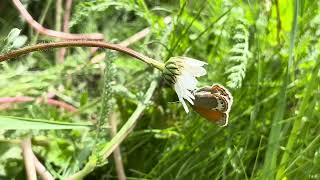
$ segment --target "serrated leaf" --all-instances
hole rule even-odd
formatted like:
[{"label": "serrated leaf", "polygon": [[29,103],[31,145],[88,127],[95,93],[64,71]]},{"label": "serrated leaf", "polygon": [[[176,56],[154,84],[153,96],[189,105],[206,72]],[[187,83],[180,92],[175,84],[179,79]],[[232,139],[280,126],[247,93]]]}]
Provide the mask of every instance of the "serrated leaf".
[{"label": "serrated leaf", "polygon": [[244,52],[244,50],[243,49],[235,48],[235,47],[231,49],[230,52],[230,53],[234,53],[243,54]]},{"label": "serrated leaf", "polygon": [[231,60],[229,61],[243,62],[247,60],[247,58],[243,56],[233,56],[229,58]]},{"label": "serrated leaf", "polygon": [[238,39],[245,40],[247,37],[242,34],[241,34],[238,33],[234,35],[233,39]]},{"label": "serrated leaf", "polygon": [[234,48],[242,49],[245,49],[247,45],[246,43],[240,43],[242,42],[236,44],[235,43]]}]

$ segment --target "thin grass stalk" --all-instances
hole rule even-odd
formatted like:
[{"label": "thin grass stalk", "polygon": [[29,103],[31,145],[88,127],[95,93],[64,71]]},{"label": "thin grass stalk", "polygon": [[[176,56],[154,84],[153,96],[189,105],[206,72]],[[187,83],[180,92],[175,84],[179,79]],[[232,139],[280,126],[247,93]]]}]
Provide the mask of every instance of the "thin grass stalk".
[{"label": "thin grass stalk", "polygon": [[299,5],[298,0],[295,0],[292,27],[290,36],[289,59],[287,63],[287,66],[285,74],[283,78],[283,82],[281,90],[278,97],[277,108],[273,120],[270,134],[268,139],[268,143],[263,170],[263,179],[273,179],[276,171],[277,163],[277,159],[279,152],[280,136],[282,125],[279,121],[283,120],[284,114],[286,107],[287,89],[290,79],[290,73],[293,61],[294,54],[295,40],[296,33],[297,27],[298,9]]},{"label": "thin grass stalk", "polygon": [[[72,3],[73,1],[71,0],[67,0],[65,4],[65,9],[63,21],[64,21],[63,24],[63,32],[68,33],[69,33],[69,23],[71,12]],[[66,51],[67,49],[65,48],[63,48],[59,50],[58,55],[58,59],[59,63],[63,63],[65,58]]]},{"label": "thin grass stalk", "polygon": [[306,82],[307,86],[304,90],[305,90],[303,94],[305,95],[299,107],[299,113],[297,116],[302,118],[300,118],[295,118],[293,126],[289,136],[287,144],[283,155],[280,163],[280,167],[277,173],[276,179],[282,179],[283,176],[285,176],[286,168],[288,165],[289,157],[292,152],[293,152],[293,148],[297,141],[298,135],[303,123],[302,119],[307,110],[309,101],[313,94],[313,92],[319,81],[316,80],[319,78],[317,78],[320,67],[320,63],[318,62],[316,66],[314,67],[310,81],[307,84]]},{"label": "thin grass stalk", "polygon": [[[55,18],[55,31],[59,32],[60,30],[61,32],[62,25],[61,20],[62,22],[62,0],[57,0],[56,3]],[[55,62],[58,63],[59,63],[59,54],[60,50],[57,50],[55,53]]]},{"label": "thin grass stalk", "polygon": [[313,148],[317,146],[320,143],[318,142],[320,139],[320,135],[318,135],[313,141],[309,143],[309,144],[302,152],[298,154],[296,158],[289,164],[285,170],[285,172],[289,170],[295,163],[297,161],[303,157],[303,155],[307,152],[313,147]]},{"label": "thin grass stalk", "polygon": [[263,138],[261,135],[260,139],[259,144],[256,155],[252,170],[251,172],[250,179],[251,180],[255,177],[254,176],[258,163],[259,158],[260,156],[260,152],[262,148],[261,149],[262,144],[262,140]]},{"label": "thin grass stalk", "polygon": [[[126,177],[124,167],[122,160],[120,145],[114,150],[113,154],[116,168],[116,170],[118,178],[118,180],[126,180]],[[117,131],[117,116],[115,112],[112,112],[109,119],[110,127],[110,132],[112,137],[114,137],[116,135]]]},{"label": "thin grass stalk", "polygon": [[[42,25],[45,19],[49,9],[51,7],[52,1],[53,0],[48,0],[46,3],[45,7],[39,19],[39,24],[41,24]],[[37,42],[39,35],[39,31],[36,31],[35,35],[36,36],[32,37],[30,44],[35,44]]]},{"label": "thin grass stalk", "polygon": [[260,35],[258,33],[256,37],[255,36],[255,41],[257,45],[256,55],[257,59],[257,72],[256,77],[257,75],[256,84],[255,100],[255,104],[251,114],[250,115],[250,123],[247,136],[246,144],[244,149],[247,149],[252,135],[252,133],[251,133],[253,129],[255,120],[257,117],[260,107],[259,102],[262,100],[259,98],[260,92],[260,87],[262,76],[262,63],[260,53],[261,51],[259,39],[260,39]]}]

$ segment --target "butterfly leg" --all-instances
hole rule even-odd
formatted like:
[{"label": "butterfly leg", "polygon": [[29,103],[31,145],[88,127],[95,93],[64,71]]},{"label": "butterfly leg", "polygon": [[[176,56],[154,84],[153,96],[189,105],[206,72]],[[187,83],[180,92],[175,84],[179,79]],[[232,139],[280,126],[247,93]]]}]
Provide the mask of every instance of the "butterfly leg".
[{"label": "butterfly leg", "polygon": [[203,91],[207,92],[211,92],[211,87],[209,86],[205,86],[200,88],[195,90],[194,93]]}]

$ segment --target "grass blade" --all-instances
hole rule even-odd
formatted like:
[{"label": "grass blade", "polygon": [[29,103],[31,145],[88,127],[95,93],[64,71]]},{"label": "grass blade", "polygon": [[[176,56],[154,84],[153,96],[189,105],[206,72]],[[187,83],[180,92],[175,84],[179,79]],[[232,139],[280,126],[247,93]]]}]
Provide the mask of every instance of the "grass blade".
[{"label": "grass blade", "polygon": [[290,36],[289,59],[287,65],[286,72],[283,78],[283,82],[281,90],[279,94],[278,99],[277,108],[273,120],[271,130],[268,141],[267,151],[266,152],[264,165],[263,172],[263,179],[274,179],[275,169],[276,171],[278,153],[279,153],[280,136],[282,125],[283,124],[279,123],[283,119],[286,106],[287,87],[289,83],[290,77],[290,73],[294,56],[295,38],[298,22],[297,23],[298,13],[299,1],[295,0],[295,6],[293,15],[293,19],[291,32]]},{"label": "grass blade", "polygon": [[0,116],[0,130],[8,130],[29,129],[47,130],[52,129],[85,129],[94,126],[88,123],[74,123],[62,122],[45,120],[37,119],[32,119],[19,117],[5,116]]}]

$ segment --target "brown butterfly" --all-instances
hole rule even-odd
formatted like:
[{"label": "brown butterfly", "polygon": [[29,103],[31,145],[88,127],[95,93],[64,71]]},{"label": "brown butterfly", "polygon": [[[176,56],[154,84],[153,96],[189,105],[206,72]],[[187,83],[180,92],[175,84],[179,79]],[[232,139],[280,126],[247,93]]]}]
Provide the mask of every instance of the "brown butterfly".
[{"label": "brown butterfly", "polygon": [[215,85],[203,87],[199,89],[197,89],[194,93],[195,98],[194,102],[193,109],[197,112],[202,116],[212,122],[214,122],[220,126],[226,126],[228,123],[228,118],[231,107],[233,102],[233,98],[230,92],[223,86],[219,84],[213,84]]}]

